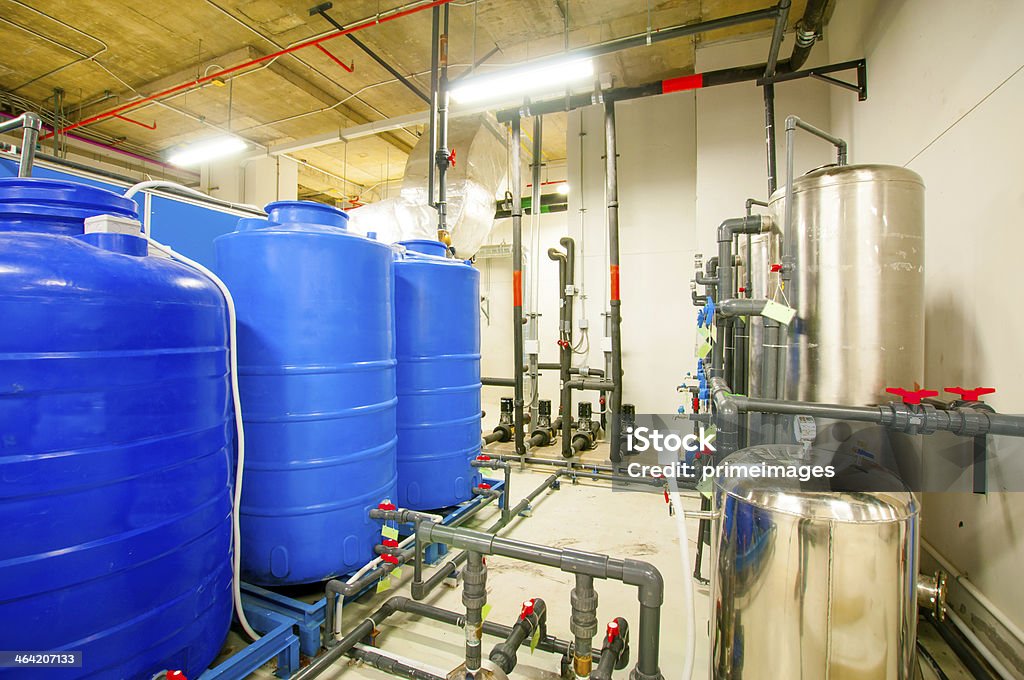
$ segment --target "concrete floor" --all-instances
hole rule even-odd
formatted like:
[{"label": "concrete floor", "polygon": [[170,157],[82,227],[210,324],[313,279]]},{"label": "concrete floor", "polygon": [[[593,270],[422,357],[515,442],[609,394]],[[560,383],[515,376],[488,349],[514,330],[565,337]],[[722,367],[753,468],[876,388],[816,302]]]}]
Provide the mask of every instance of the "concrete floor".
[{"label": "concrete floor", "polygon": [[[662,623],[661,668],[667,680],[681,678],[685,659],[686,622],[683,584],[692,572],[698,520],[686,520],[689,561],[684,563],[680,546],[680,526],[660,493],[613,491],[606,483],[581,480],[577,485],[564,480],[560,490],[546,492],[535,501],[533,515],[515,520],[502,534],[520,540],[649,561],[660,569],[667,585]],[[565,640],[571,639],[569,596],[574,578],[557,570],[497,557],[488,557],[488,601],[493,607],[486,618],[509,626],[517,619],[523,600],[541,596],[548,605],[548,632]],[[377,639],[378,650],[403,657],[442,676],[461,664],[465,640],[460,629],[398,613],[383,626]],[[601,627],[618,615],[636,625],[638,609],[635,589],[615,582],[597,581]],[[709,654],[709,596],[707,588],[694,584],[697,642],[693,678],[706,679]],[[408,595],[413,570],[409,566],[387,594],[369,594],[344,608],[342,629],[348,631],[392,594]],[[549,653],[522,651],[513,678],[558,679],[560,658]],[[320,676],[326,680],[353,680],[359,678],[394,678],[347,657]],[[542,482],[551,471],[547,466],[513,470],[511,499],[513,504]],[[952,680],[971,678],[935,634],[926,643]],[[461,589],[442,585],[425,602],[462,612]],[[496,521],[499,508],[487,506],[465,526],[480,529]],[[584,462],[604,463],[606,452],[602,446],[584,457]],[[699,509],[699,496],[683,495],[684,509]],[[252,677],[273,678],[273,668],[268,665]],[[498,640],[484,637],[484,658]],[[233,632],[226,648],[241,648],[241,642]],[[923,680],[939,677],[928,667],[923,668]],[[557,450],[538,451],[542,457],[556,457]],[[509,451],[509,445],[496,445],[493,451]],[[308,599],[314,600],[323,595],[311,590]],[[709,569],[706,555],[704,575]]]}]

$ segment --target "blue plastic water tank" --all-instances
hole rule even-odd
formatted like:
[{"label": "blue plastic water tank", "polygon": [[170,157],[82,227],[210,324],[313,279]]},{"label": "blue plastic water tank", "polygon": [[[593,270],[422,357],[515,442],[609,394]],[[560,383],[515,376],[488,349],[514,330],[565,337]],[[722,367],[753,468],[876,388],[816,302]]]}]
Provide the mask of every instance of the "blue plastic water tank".
[{"label": "blue plastic water tank", "polygon": [[390,247],[345,230],[348,215],[327,205],[294,201],[268,204],[269,221],[241,220],[237,231],[216,239],[217,270],[234,297],[237,312],[241,401],[247,442],[241,510],[242,566],[244,580],[264,585],[283,585],[321,581],[353,570],[375,557],[373,548],[381,539],[379,523],[370,520],[367,512],[386,498],[394,499],[396,474],[395,385]]},{"label": "blue plastic water tank", "polygon": [[418,240],[401,242],[408,250],[394,261],[398,403],[398,505],[414,509],[439,509],[468,500],[481,477],[469,462],[479,454],[481,439],[481,416],[479,272],[465,261],[445,258],[445,245],[437,241]]},{"label": "blue plastic water tank", "polygon": [[194,678],[211,663],[223,643],[231,620],[231,418],[226,303],[217,288],[204,276],[166,258],[148,256],[144,238],[120,234],[82,234],[84,217],[103,213],[134,217],[134,203],[111,192],[69,182],[34,179],[0,179],[0,464],[0,648],[7,650],[81,650],[82,668],[25,672],[33,678],[148,678],[162,669],[177,669]]}]

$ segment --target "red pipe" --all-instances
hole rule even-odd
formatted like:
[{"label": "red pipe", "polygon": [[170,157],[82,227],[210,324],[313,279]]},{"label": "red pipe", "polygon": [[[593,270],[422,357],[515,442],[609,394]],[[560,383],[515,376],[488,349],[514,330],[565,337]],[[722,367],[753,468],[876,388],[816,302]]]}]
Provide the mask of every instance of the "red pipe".
[{"label": "red pipe", "polygon": [[[328,40],[353,33],[378,24],[390,21],[446,4],[453,0],[432,0],[427,3],[385,16],[371,18],[344,29],[302,42],[280,50],[204,76],[180,84],[92,116],[62,128],[61,133],[113,117],[146,103],[160,99],[183,90],[198,86],[250,67],[311,46],[317,46]],[[47,139],[53,136],[52,132],[39,138]]]},{"label": "red pipe", "polygon": [[352,73],[354,69],[350,66],[346,64],[334,55],[324,47],[320,43],[315,46],[324,54],[338,65],[348,72]]}]

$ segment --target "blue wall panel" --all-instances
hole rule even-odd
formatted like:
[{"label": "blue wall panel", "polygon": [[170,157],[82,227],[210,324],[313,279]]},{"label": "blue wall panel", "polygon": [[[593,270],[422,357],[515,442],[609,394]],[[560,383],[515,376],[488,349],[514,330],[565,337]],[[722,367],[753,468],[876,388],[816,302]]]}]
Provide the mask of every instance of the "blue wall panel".
[{"label": "blue wall panel", "polygon": [[[153,238],[212,269],[215,264],[213,241],[216,237],[233,231],[240,214],[192,204],[184,201],[153,195],[151,202],[151,218],[150,225]],[[37,163],[33,169],[33,177],[73,181],[122,193],[126,187],[114,183],[49,168]],[[0,177],[17,177],[17,163],[8,159],[0,159]],[[143,197],[140,193],[135,198],[139,206],[140,219],[144,212]]]}]

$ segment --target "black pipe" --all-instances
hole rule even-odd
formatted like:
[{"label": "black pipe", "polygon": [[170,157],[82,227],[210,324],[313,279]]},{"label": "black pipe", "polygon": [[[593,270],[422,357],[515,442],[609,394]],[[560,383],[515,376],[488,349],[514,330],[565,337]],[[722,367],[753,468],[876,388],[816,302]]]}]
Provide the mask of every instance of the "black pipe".
[{"label": "black pipe", "polygon": [[505,640],[494,647],[489,656],[489,660],[494,663],[507,674],[512,672],[518,663],[517,655],[519,648],[529,641],[535,630],[539,630],[539,637],[546,637],[546,629],[547,612],[545,601],[537,597],[524,603],[522,611]]},{"label": "black pipe", "polygon": [[790,72],[799,70],[805,63],[815,43],[823,28],[825,15],[829,0],[808,0],[803,17],[797,24],[796,33],[796,43],[784,71]]},{"label": "black pipe", "polygon": [[[351,33],[345,33],[346,37],[403,85],[426,103],[431,104],[431,98],[416,86],[386,61]],[[326,2],[311,9],[310,14],[318,14],[339,31],[345,31],[344,27],[326,13],[333,7],[333,2]]]},{"label": "black pipe", "polygon": [[516,382],[514,378],[483,377],[481,379],[482,385],[486,386],[509,387],[516,387]]}]

